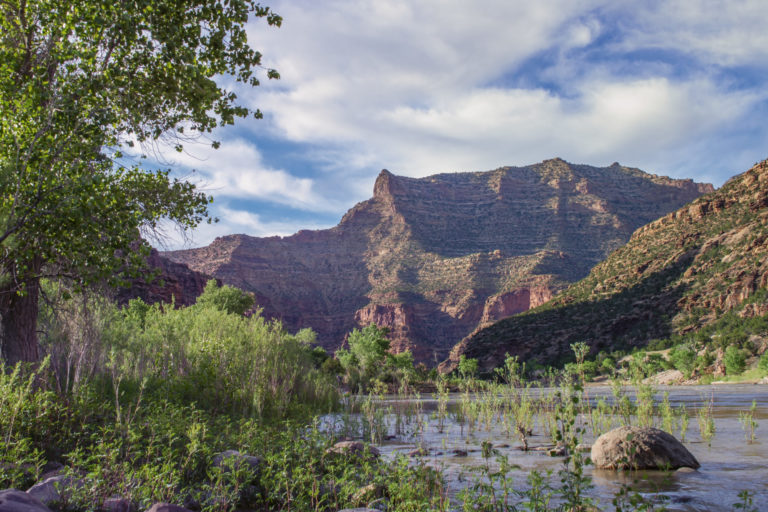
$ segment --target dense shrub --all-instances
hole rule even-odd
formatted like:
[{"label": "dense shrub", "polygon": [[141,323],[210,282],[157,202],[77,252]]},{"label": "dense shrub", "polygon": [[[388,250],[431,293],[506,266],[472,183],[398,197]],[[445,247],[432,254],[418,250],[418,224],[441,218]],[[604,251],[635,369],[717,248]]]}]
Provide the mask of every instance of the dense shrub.
[{"label": "dense shrub", "polygon": [[762,371],[764,372],[768,372],[768,353],[764,353],[761,357],[758,364],[758,368]]},{"label": "dense shrub", "polygon": [[679,370],[688,378],[690,377],[696,366],[697,353],[694,350],[687,346],[679,346],[672,349],[669,354],[669,358],[675,369]]},{"label": "dense shrub", "polygon": [[746,359],[746,355],[744,351],[732,345],[727,347],[724,354],[723,360],[726,370],[726,375],[735,375],[743,373],[745,369]]},{"label": "dense shrub", "polygon": [[[376,382],[394,383],[396,381],[411,380],[415,375],[414,361],[411,351],[405,351],[395,355],[389,352],[390,342],[387,329],[371,324],[361,330],[355,329],[349,334],[347,341],[348,348],[343,348],[336,351],[335,357],[342,369],[345,376],[346,383],[352,391],[366,391]],[[325,371],[334,371],[334,363],[324,363]]]},{"label": "dense shrub", "polygon": [[136,382],[146,378],[151,389],[181,403],[193,402],[208,410],[262,418],[281,419],[307,404],[328,410],[336,401],[334,384],[328,375],[316,369],[312,346],[315,339],[312,330],[303,330],[294,335],[285,332],[281,324],[255,315],[248,317],[222,309],[216,299],[209,299],[210,285],[195,306],[177,309],[157,304],[149,307],[137,300],[119,312],[104,333],[105,344],[109,354],[109,369],[114,375]]}]

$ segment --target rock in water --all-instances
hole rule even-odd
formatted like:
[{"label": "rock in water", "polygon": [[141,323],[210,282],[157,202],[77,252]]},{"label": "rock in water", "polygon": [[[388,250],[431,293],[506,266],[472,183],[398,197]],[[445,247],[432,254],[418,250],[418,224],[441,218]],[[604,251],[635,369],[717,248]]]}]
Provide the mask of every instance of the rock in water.
[{"label": "rock in water", "polygon": [[340,441],[336,443],[325,452],[328,454],[332,454],[343,455],[347,457],[377,459],[381,455],[377,448],[358,441]]},{"label": "rock in water", "polygon": [[601,469],[674,469],[685,467],[697,469],[700,465],[694,456],[672,435],[659,429],[650,427],[636,427],[631,426],[617,428],[600,436],[593,445],[591,451],[591,459],[595,467]]}]

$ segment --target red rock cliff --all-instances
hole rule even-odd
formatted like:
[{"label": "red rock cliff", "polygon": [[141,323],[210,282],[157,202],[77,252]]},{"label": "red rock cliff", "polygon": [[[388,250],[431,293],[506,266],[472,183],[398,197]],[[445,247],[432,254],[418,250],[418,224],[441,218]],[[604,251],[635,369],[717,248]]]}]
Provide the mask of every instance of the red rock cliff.
[{"label": "red rock cliff", "polygon": [[339,347],[349,330],[373,322],[391,329],[393,350],[411,349],[417,360],[432,365],[444,359],[454,344],[481,326],[540,304],[566,285],[586,275],[591,267],[629,239],[633,230],[712,190],[711,186],[656,176],[616,164],[607,168],[573,165],[557,158],[527,167],[507,167],[483,173],[441,174],[419,179],[396,176],[384,170],[375,181],[374,197],[351,208],[335,228],[317,231],[301,231],[290,237],[253,238],[242,234],[218,238],[208,247],[165,253],[170,259],[254,293],[267,316],[280,318],[290,331],[311,326],[317,333],[320,344],[331,351]]}]

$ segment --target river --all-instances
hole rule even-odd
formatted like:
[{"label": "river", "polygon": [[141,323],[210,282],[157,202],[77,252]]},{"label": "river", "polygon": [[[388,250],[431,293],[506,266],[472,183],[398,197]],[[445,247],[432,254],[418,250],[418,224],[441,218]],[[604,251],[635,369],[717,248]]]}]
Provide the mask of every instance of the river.
[{"label": "river", "polygon": [[[685,445],[701,464],[699,470],[618,472],[585,468],[594,485],[586,494],[597,500],[601,509],[612,510],[611,501],[622,485],[630,484],[646,498],[675,511],[709,511],[732,510],[733,504],[740,501],[739,492],[745,490],[751,492],[754,510],[768,510],[768,385],[727,385],[656,387],[655,398],[657,407],[662,401],[664,392],[668,392],[669,405],[678,410],[684,405],[691,419],[685,433]],[[488,460],[495,469],[495,455],[502,455],[520,468],[510,472],[516,490],[527,489],[526,476],[531,470],[552,471],[550,479],[553,486],[559,485],[558,471],[563,468],[563,457],[551,457],[544,451],[521,451],[518,436],[509,433],[498,416],[487,425],[478,425],[471,431],[459,413],[461,396],[451,393],[440,400],[433,396],[404,400],[395,396],[386,396],[376,400],[377,420],[383,428],[378,446],[384,457],[393,458],[399,454],[407,455],[418,447],[423,449],[422,456],[413,459],[441,469],[446,479],[449,496],[455,499],[456,494],[479,476],[478,469],[485,465],[481,446],[484,441],[492,443],[495,454]],[[716,432],[708,444],[702,439],[697,421],[697,410],[710,406]],[[750,442],[738,415],[749,411],[753,401],[757,404],[753,416],[757,426],[754,441]],[[550,444],[542,418],[536,418],[529,442],[531,446]],[[587,391],[592,405],[602,398],[607,404],[614,403],[611,387],[589,387]],[[530,393],[534,396],[545,396],[555,390],[535,387]],[[585,428],[583,443],[591,444],[594,438],[590,428]],[[438,414],[441,400],[447,411],[441,424]],[[681,425],[678,419],[672,433],[679,439]],[[633,389],[625,388],[625,393],[634,399]],[[582,423],[587,426],[591,420],[581,416]],[[472,400],[481,401],[488,397],[473,396]],[[361,424],[367,423],[363,414],[358,417]],[[661,428],[661,417],[653,422]]]}]

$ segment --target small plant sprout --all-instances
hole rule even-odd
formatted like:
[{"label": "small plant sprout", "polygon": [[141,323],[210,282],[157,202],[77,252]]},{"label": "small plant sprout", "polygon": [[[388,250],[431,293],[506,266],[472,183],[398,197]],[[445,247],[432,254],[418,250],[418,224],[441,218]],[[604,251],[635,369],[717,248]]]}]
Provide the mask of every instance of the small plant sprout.
[{"label": "small plant sprout", "polygon": [[757,427],[757,422],[754,418],[757,406],[756,400],[753,400],[751,406],[748,411],[741,411],[739,414],[739,421],[745,433],[745,439],[748,444],[754,443],[756,439],[755,430]]}]

